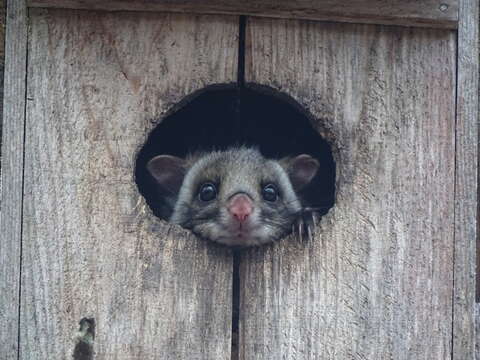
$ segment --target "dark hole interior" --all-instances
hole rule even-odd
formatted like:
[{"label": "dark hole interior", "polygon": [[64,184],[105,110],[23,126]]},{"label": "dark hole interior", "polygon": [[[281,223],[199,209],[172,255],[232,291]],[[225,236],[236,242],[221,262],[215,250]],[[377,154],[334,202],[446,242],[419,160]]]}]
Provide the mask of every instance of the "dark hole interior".
[{"label": "dark hole interior", "polygon": [[333,206],[335,193],[335,164],[330,146],[311,125],[310,116],[292,99],[269,88],[250,85],[246,87],[228,86],[211,86],[203,89],[188,97],[167,115],[151,133],[147,141],[138,154],[135,173],[138,188],[155,215],[166,220],[170,211],[162,201],[162,194],[159,193],[154,180],[146,169],[147,162],[156,155],[167,154],[183,157],[189,153],[199,150],[206,151],[213,149],[220,150],[236,145],[256,146],[265,157],[278,158],[305,153],[314,157],[320,162],[320,169],[310,185],[300,194],[307,202],[307,206],[319,208],[318,215],[324,215]]}]

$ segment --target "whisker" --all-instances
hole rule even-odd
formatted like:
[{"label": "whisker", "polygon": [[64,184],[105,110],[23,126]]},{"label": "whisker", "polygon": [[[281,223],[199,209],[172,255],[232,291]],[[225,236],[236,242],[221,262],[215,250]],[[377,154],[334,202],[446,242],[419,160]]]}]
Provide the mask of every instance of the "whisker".
[{"label": "whisker", "polygon": [[305,212],[314,212],[327,209],[330,207],[324,206],[322,207],[306,207],[302,209]]}]

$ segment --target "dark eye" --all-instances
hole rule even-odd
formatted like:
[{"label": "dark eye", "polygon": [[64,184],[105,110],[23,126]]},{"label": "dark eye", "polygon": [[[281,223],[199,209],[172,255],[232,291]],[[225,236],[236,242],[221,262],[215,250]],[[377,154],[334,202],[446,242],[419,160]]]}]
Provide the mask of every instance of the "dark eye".
[{"label": "dark eye", "polygon": [[205,202],[210,201],[216,198],[217,192],[215,185],[211,183],[205,183],[200,187],[199,194],[199,199]]},{"label": "dark eye", "polygon": [[265,200],[270,202],[274,202],[277,200],[278,194],[277,188],[273,184],[269,184],[265,186],[262,191],[262,195]]}]

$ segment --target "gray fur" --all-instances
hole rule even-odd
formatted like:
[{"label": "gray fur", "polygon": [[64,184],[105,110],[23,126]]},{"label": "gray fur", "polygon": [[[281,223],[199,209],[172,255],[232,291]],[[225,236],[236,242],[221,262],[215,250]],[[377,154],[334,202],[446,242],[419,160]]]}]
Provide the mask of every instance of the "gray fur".
[{"label": "gray fur", "polygon": [[[257,149],[238,147],[223,151],[218,151],[200,154],[194,154],[183,161],[186,171],[170,221],[191,230],[198,235],[216,242],[231,246],[246,246],[259,245],[277,240],[289,233],[302,211],[302,205],[289,178],[289,165],[291,158],[278,161],[264,158]],[[232,218],[227,209],[227,202],[234,194],[243,193],[248,195],[253,202],[254,209],[248,220],[248,237],[237,238],[232,229]],[[202,202],[198,196],[199,187],[206,182],[210,182],[216,185],[218,191],[216,200],[208,202]],[[279,198],[273,203],[269,203],[262,198],[262,187],[270,183],[275,184],[279,191]]]}]

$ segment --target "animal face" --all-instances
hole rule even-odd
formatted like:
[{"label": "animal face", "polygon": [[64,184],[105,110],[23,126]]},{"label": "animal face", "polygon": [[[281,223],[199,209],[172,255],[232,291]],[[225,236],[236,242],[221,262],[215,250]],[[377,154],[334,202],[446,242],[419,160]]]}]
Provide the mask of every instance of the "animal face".
[{"label": "animal face", "polygon": [[259,245],[276,240],[290,232],[293,224],[302,210],[302,203],[295,192],[311,181],[318,168],[318,162],[306,154],[294,158],[277,161],[264,158],[256,149],[244,148],[233,148],[225,151],[194,155],[184,160],[166,155],[157,156],[149,162],[148,167],[152,175],[156,178],[159,185],[178,195],[170,221],[191,230],[200,236],[230,246],[246,246]]}]

